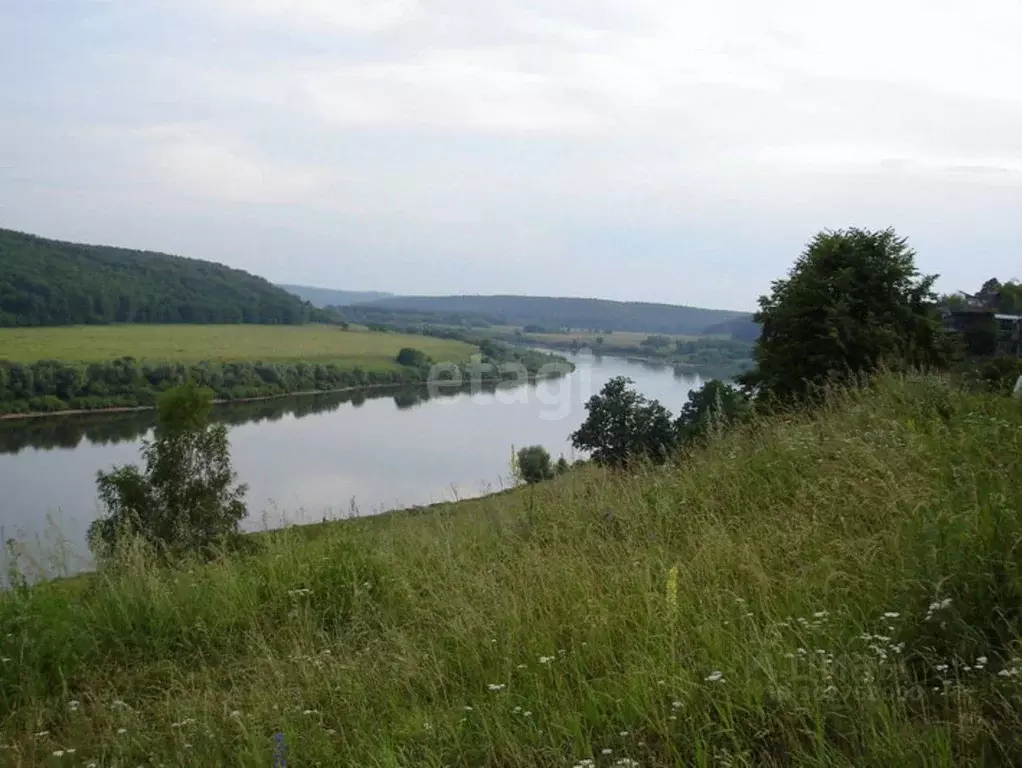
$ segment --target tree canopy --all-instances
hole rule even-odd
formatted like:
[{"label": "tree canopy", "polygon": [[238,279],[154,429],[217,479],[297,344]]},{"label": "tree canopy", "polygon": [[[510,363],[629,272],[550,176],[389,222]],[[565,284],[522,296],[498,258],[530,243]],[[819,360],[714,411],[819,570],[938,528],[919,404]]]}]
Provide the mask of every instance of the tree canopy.
[{"label": "tree canopy", "polygon": [[294,324],[327,319],[318,309],[259,277],[215,263],[157,253],[56,241],[0,228],[0,326],[37,326],[106,323],[239,323]]},{"label": "tree canopy", "polygon": [[879,366],[941,366],[947,364],[951,349],[943,332],[932,288],[936,275],[921,276],[914,265],[914,251],[891,229],[872,231],[855,228],[820,232],[809,243],[786,279],[774,281],[771,294],[762,297],[756,320],[763,328],[755,349],[756,369],[742,378],[762,395],[784,402],[805,398],[818,385],[876,370]]}]

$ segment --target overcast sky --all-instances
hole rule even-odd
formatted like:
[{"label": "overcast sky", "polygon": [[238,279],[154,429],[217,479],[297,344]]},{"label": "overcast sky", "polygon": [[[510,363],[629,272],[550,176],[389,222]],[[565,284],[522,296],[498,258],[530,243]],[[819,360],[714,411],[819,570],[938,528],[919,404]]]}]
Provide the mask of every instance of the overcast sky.
[{"label": "overcast sky", "polygon": [[822,227],[893,225],[915,245],[922,270],[942,273],[941,289],[976,288],[988,277],[1022,277],[1022,6],[1021,0],[857,0],[853,2],[727,0],[0,0],[0,225],[55,237],[161,250],[220,261],[284,282],[411,293],[519,293],[594,296],[746,309],[788,269],[807,239]]}]

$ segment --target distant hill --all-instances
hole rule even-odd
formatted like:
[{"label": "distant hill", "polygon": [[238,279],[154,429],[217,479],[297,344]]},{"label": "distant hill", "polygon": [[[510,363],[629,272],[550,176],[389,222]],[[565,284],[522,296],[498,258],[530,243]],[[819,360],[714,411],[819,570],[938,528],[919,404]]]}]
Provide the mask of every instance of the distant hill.
[{"label": "distant hill", "polygon": [[318,309],[262,278],[220,264],[159,253],[57,241],[0,228],[0,326],[40,326],[120,322],[127,323],[239,323],[296,324],[323,317]]},{"label": "distant hill", "polygon": [[306,286],[280,284],[278,287],[295,295],[319,308],[325,308],[331,306],[351,306],[369,303],[378,300],[396,296],[392,293],[365,291],[348,291]]},{"label": "distant hill", "polygon": [[599,299],[497,295],[493,296],[455,296],[433,297],[398,296],[375,301],[368,305],[408,311],[471,315],[495,319],[504,324],[521,326],[532,325],[554,328],[586,329],[681,334],[704,334],[707,327],[748,316],[748,313],[676,305],[636,302],[622,302]]},{"label": "distant hill", "polygon": [[705,329],[706,335],[727,335],[737,340],[755,342],[760,336],[761,328],[754,320],[751,313],[740,317],[710,326]]}]

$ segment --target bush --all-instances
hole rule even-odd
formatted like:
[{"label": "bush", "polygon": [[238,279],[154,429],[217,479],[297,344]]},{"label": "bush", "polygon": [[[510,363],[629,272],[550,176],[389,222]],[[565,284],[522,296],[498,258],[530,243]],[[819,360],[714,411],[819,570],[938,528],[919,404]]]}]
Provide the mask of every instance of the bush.
[{"label": "bush", "polygon": [[233,486],[235,475],[231,467],[226,427],[222,424],[212,425],[208,422],[213,392],[190,382],[163,394],[158,401],[158,423],[154,439],[143,441],[144,471],[135,466],[119,467],[108,473],[99,472],[97,478],[98,492],[107,514],[90,525],[88,536],[90,547],[101,557],[113,555],[124,541],[138,538],[165,554],[180,554],[187,551],[207,551],[238,533],[238,525],[247,512],[243,502],[246,486]]},{"label": "bush", "polygon": [[403,366],[417,368],[427,366],[430,362],[430,358],[423,352],[416,349],[405,347],[400,350],[396,359],[399,364]]},{"label": "bush", "polygon": [[517,463],[520,476],[526,482],[530,484],[538,483],[553,477],[554,473],[551,463],[551,457],[548,451],[541,446],[535,445],[519,449],[517,456]]}]

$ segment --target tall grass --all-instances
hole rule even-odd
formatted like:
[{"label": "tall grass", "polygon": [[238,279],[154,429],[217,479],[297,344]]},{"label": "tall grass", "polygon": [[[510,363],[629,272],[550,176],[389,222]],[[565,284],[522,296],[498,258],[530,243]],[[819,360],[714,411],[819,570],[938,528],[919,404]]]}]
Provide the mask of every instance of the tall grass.
[{"label": "tall grass", "polygon": [[140,551],[87,580],[14,590],[0,602],[2,759],[11,765],[267,765],[326,766],[1010,765],[1022,762],[1022,662],[1017,657],[1022,605],[1018,544],[1022,526],[1022,410],[1010,399],[964,394],[939,378],[887,377],[874,390],[835,395],[817,414],[774,418],[720,438],[668,468],[621,476],[589,467],[535,487],[431,510],[259,535],[249,555],[157,571]]}]

